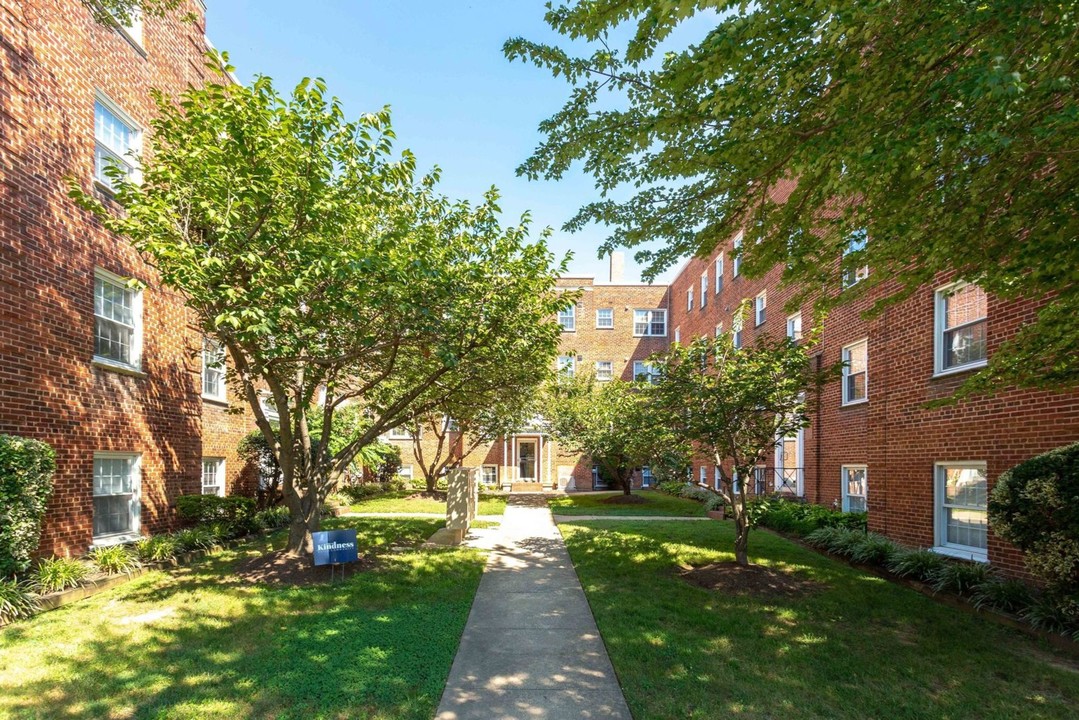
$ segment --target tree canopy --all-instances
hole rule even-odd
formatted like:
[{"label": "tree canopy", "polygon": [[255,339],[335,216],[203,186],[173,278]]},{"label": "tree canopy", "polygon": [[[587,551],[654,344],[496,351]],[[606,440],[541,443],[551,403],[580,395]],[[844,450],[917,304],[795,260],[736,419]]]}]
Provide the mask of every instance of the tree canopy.
[{"label": "tree canopy", "polygon": [[[478,206],[437,194],[437,171],[418,178],[412,154],[393,155],[389,109],[347,120],[338,99],[328,97],[322,81],[303,80],[288,98],[277,93],[268,77],[259,77],[249,86],[223,84],[188,90],[178,101],[158,96],[158,116],[152,123],[151,152],[141,159],[141,179],[125,177],[117,168],[109,168],[116,194],[112,200],[76,186],[72,193],[110,229],[129,239],[159,274],[162,284],[182,294],[200,331],[224,346],[231,361],[227,378],[249,405],[281,468],[284,500],[294,517],[289,547],[294,553],[310,552],[310,532],[318,528],[320,504],[358,453],[382,433],[485,385],[507,365],[519,364],[527,371],[552,363],[560,336],[555,314],[566,302],[553,288],[564,267],[547,248],[546,233],[530,238],[528,217],[507,228],[500,224],[497,192],[492,189]],[[355,429],[344,443],[333,435],[335,411],[350,404],[363,408]],[[271,423],[260,400],[267,392],[281,419]]]},{"label": "tree canopy", "polygon": [[[577,57],[563,48],[516,38],[505,43],[506,57],[529,61],[567,79],[573,89],[564,107],[539,126],[546,137],[518,171],[532,178],[560,178],[578,160],[594,176],[599,196],[566,224],[572,231],[594,222],[611,228],[601,254],[619,246],[633,248],[651,278],[685,256],[706,254],[744,228],[744,272],[756,276],[782,262],[785,279],[826,306],[880,290],[873,309],[902,299],[943,271],[951,271],[1002,298],[1052,299],[1020,333],[992,356],[989,367],[967,385],[974,390],[1009,384],[1058,388],[1079,384],[1079,238],[1079,95],[1079,14],[1073,2],[1034,0],[947,0],[749,3],[728,1],[581,0],[549,8],[545,19],[561,36],[592,45],[592,53]],[[842,273],[869,265],[869,280],[839,294]],[[699,29],[698,42],[674,45],[675,30],[683,37]],[[862,236],[869,241],[849,254],[850,239]],[[772,192],[785,183],[791,194]]]}]

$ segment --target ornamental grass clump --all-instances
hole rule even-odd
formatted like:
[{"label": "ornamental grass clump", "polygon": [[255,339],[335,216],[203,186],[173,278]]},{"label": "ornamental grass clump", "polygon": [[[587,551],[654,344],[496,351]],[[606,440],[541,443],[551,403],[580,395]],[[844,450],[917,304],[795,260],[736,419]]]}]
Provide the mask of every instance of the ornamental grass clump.
[{"label": "ornamental grass clump", "polygon": [[902,548],[885,536],[875,533],[860,533],[853,531],[861,536],[859,540],[849,546],[850,551],[849,556],[853,562],[858,563],[885,566],[893,555]]},{"label": "ornamental grass clump", "polygon": [[40,609],[37,600],[25,583],[20,582],[14,579],[0,579],[0,624],[8,623],[18,619],[30,617]]},{"label": "ornamental grass clump", "polygon": [[113,545],[94,549],[88,554],[89,559],[98,570],[107,575],[114,575],[124,573],[130,573],[140,568],[141,564],[136,556],[126,545]]},{"label": "ornamental grass clump", "polygon": [[898,577],[908,577],[923,581],[929,581],[931,577],[945,565],[947,561],[939,555],[929,550],[921,549],[917,550],[901,549],[893,554],[887,565],[887,569]]},{"label": "ornamental grass clump", "polygon": [[961,594],[970,594],[975,588],[991,579],[992,573],[987,565],[980,563],[954,562],[946,561],[941,566],[931,573],[927,579],[936,592],[951,592]]},{"label": "ornamental grass clump", "polygon": [[180,546],[175,536],[165,534],[142,539],[135,544],[136,553],[141,561],[156,563],[167,562],[175,558],[180,551]]},{"label": "ornamental grass clump", "polygon": [[58,592],[79,586],[91,572],[90,566],[80,560],[56,557],[42,560],[35,569],[31,584],[39,594],[46,594]]},{"label": "ornamental grass clump", "polygon": [[1034,597],[1030,589],[1025,583],[1012,579],[1005,579],[992,576],[973,587],[971,594],[971,602],[975,608],[990,608],[1014,614],[1018,614],[1033,603]]}]

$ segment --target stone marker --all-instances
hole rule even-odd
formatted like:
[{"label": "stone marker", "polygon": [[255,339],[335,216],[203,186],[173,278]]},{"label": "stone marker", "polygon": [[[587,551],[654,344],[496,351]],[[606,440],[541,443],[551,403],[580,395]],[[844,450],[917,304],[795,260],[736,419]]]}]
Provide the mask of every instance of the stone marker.
[{"label": "stone marker", "polygon": [[458,545],[462,542],[477,514],[478,498],[478,468],[457,468],[449,471],[447,477],[447,518],[446,527],[439,530],[429,538],[428,543],[440,545]]}]

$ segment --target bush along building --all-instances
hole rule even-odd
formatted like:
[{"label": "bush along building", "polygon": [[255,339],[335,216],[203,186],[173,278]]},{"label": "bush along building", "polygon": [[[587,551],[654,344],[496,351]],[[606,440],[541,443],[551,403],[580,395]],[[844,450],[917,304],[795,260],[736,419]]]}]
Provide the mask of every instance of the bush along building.
[{"label": "bush along building", "polygon": [[[868,321],[862,315],[878,298],[898,288],[883,283],[864,296],[829,312],[814,350],[819,368],[846,362],[842,377],[823,386],[809,427],[790,437],[777,439],[775,453],[746,480],[748,493],[776,494],[848,511],[867,511],[869,528],[908,546],[929,548],[948,556],[990,563],[1009,573],[1024,573],[1021,553],[995,535],[988,520],[987,499],[997,476],[1020,462],[1079,438],[1079,394],[1015,389],[932,409],[926,403],[950,397],[971,374],[984,367],[996,349],[1036,315],[1037,305],[1028,301],[1003,301],[956,276],[942,273],[910,297]],[[735,253],[742,241],[741,233],[720,244],[709,257],[691,259],[680,270],[670,286],[670,322],[673,341],[731,331],[733,343],[747,345],[763,334],[801,339],[812,323],[811,306],[785,309],[794,292],[780,283],[782,268],[777,266],[761,278],[745,278]],[[692,470],[695,482],[714,485],[717,475],[713,459],[697,457]],[[845,275],[842,284],[847,288],[868,278],[868,267]],[[749,311],[741,318],[736,310],[745,301]]]},{"label": "bush along building", "polygon": [[154,110],[151,88],[175,96],[188,86],[207,82],[205,8],[199,0],[187,0],[165,17],[146,17],[126,27],[96,23],[81,0],[0,0],[0,171],[4,175],[0,197],[0,433],[44,440],[57,451],[54,490],[45,516],[40,553],[66,555],[172,528],[176,524],[175,499],[182,494],[248,492],[253,478],[236,455],[236,447],[250,425],[243,415],[226,412],[243,404],[227,395],[218,350],[194,332],[181,298],[161,286],[155,273],[124,240],[110,235],[68,197],[69,178],[109,203],[110,183],[103,170],[110,162],[137,176],[138,167],[131,154],[153,150],[147,132]]}]

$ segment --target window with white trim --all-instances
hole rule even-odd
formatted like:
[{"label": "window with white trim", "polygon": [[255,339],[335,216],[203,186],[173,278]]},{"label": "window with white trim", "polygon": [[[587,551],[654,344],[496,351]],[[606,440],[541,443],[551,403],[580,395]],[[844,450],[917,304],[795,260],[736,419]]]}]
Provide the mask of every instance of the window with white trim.
[{"label": "window with white trim", "polygon": [[935,350],[936,354],[935,373],[940,374],[981,367],[987,363],[987,297],[985,291],[976,285],[960,282],[938,289],[935,294]]},{"label": "window with white trim", "polygon": [[787,317],[786,324],[786,331],[787,337],[796,342],[800,341],[802,338],[802,324],[801,313],[797,312]]},{"label": "window with white trim", "polygon": [[724,327],[723,323],[720,323],[715,326],[714,332],[716,338],[722,335],[724,331]]},{"label": "window with white trim", "polygon": [[708,274],[706,270],[700,277],[700,306],[703,310],[707,305],[708,291]]},{"label": "window with white trim", "polygon": [[95,541],[133,537],[139,535],[141,503],[140,498],[141,475],[139,454],[133,454],[100,452],[93,455],[93,537]]},{"label": "window with white trim", "polygon": [[676,327],[674,331],[674,342],[678,344],[681,340],[680,335],[680,327]]},{"label": "window with white trim", "polygon": [[560,355],[557,360],[557,369],[558,373],[566,377],[572,377],[575,375],[576,357],[572,355]]},{"label": "window with white trim", "polygon": [[413,468],[412,464],[407,466],[401,466],[398,471],[397,476],[404,479],[411,480],[413,479]]},{"label": "window with white trim", "polygon": [[595,361],[595,376],[598,381],[610,381],[613,377],[613,361]]},{"label": "window with white trim", "polygon": [[614,326],[614,317],[613,308],[600,308],[596,310],[596,329],[612,329]]},{"label": "window with white trim", "polygon": [[842,374],[843,385],[842,392],[842,404],[846,405],[862,402],[867,399],[867,340],[864,339],[846,346],[842,350],[843,369]]},{"label": "window with white trim", "polygon": [[742,490],[742,486],[741,479],[737,470],[734,470],[732,480],[732,493],[736,495],[741,494]]},{"label": "window with white trim", "polygon": [[765,290],[763,291],[755,297],[754,305],[755,319],[755,326],[759,326],[765,322],[766,316],[767,295]]},{"label": "window with white trim", "polygon": [[498,467],[495,465],[483,465],[481,477],[482,482],[487,485],[495,485],[498,481]]},{"label": "window with white trim", "polygon": [[647,361],[634,361],[633,366],[633,380],[638,381],[654,383],[658,381],[658,373],[652,363]]},{"label": "window with white trim", "polygon": [[733,241],[732,264],[732,278],[738,277],[740,273],[741,259],[741,250],[743,237],[743,233],[739,232]]},{"label": "window with white trim", "polygon": [[738,310],[732,317],[732,344],[734,348],[739,349],[742,347],[743,339],[743,326],[744,322],[742,312]]},{"label": "window with white trim", "polygon": [[211,338],[203,337],[202,364],[202,395],[207,398],[220,401],[226,401],[225,366],[225,351],[221,344]]},{"label": "window with white trim", "polygon": [[987,506],[988,486],[985,462],[942,462],[935,465],[936,487],[935,499],[937,507],[936,530],[936,546],[974,560],[986,560],[988,527]]},{"label": "window with white trim", "polygon": [[693,310],[694,302],[694,290],[692,287],[687,289],[687,311]]},{"label": "window with white trim", "polygon": [[707,471],[705,465],[701,465],[699,469],[699,484],[703,485],[707,485]]},{"label": "window with white trim", "polygon": [[666,310],[662,309],[634,309],[634,336],[638,337],[647,336],[667,336],[666,321]]},{"label": "window with white trim", "polygon": [[558,311],[558,322],[561,327],[563,332],[570,332],[575,331],[576,317],[576,304],[574,304],[562,309]]},{"label": "window with white trim", "polygon": [[654,482],[654,476],[650,467],[648,466],[643,466],[641,470],[642,480],[642,487],[651,487]]},{"label": "window with white trim", "polygon": [[135,156],[141,151],[141,132],[136,123],[113,102],[99,93],[95,99],[94,107],[95,133],[94,179],[111,192],[115,190],[114,181],[105,171],[108,166],[116,166],[127,180],[137,179],[137,170]]},{"label": "window with white trim", "polygon": [[402,425],[391,429],[388,434],[388,438],[392,440],[413,440],[415,436],[413,432],[407,427]]},{"label": "window with white trim", "polygon": [[722,291],[723,287],[724,259],[724,253],[720,252],[715,261],[715,293],[718,294]]},{"label": "window with white trim", "polygon": [[138,370],[141,364],[142,323],[142,292],[128,285],[127,280],[97,268],[95,272],[94,301],[95,329],[94,360]]},{"label": "window with white trim", "polygon": [[225,458],[203,458],[202,463],[202,495],[210,495],[225,496]]},{"label": "window with white trim", "polygon": [[718,491],[722,489],[722,482],[721,469],[718,465],[714,467],[713,488]]},{"label": "window with white trim", "polygon": [[272,395],[269,391],[259,391],[259,405],[267,421],[272,422],[278,422],[280,419],[280,414],[276,406],[276,403]]},{"label": "window with white trim", "polygon": [[[846,257],[855,254],[859,256],[866,248],[868,235],[866,229],[860,229],[851,233],[843,253],[843,265],[850,264]],[[842,287],[847,288],[868,277],[870,268],[866,265],[852,267],[845,267],[842,272]]]},{"label": "window with white trim", "polygon": [[867,465],[842,465],[841,470],[842,510],[846,512],[867,512]]}]

